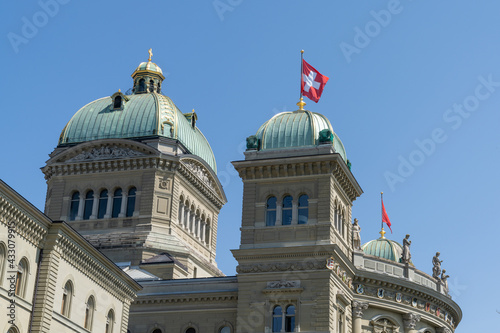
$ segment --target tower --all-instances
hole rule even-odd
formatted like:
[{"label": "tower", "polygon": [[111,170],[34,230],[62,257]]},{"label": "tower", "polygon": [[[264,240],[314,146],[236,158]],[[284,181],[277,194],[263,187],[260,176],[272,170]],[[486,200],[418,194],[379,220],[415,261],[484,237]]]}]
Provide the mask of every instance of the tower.
[{"label": "tower", "polygon": [[[232,162],[244,182],[241,239],[240,248],[232,251],[238,263],[238,305],[237,332],[314,331],[342,331],[351,316],[351,289],[354,272],[352,261],[351,209],[353,201],[363,192],[351,172],[344,147],[327,118],[319,113],[303,110],[301,105],[300,110],[277,114],[261,126],[255,135],[248,138],[244,161]],[[327,264],[331,266],[329,270],[324,268]]]},{"label": "tower", "polygon": [[62,131],[58,144],[42,169],[47,182],[46,214],[53,219],[67,221],[92,244],[115,262],[143,268],[158,277],[167,279],[189,277],[220,276],[215,260],[218,213],[227,200],[216,174],[216,162],[210,145],[197,126],[195,112],[183,114],[170,98],[161,93],[161,87],[164,77],[161,68],[151,61],[152,51],[147,62],[141,63],[133,73],[133,89],[129,96],[119,90],[110,96],[93,101],[81,108],[70,120]]}]

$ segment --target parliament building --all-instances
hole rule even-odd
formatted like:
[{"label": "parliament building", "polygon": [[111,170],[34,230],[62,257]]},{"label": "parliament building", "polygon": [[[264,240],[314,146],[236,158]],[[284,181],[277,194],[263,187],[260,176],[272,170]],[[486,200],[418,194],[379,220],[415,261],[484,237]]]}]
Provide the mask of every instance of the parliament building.
[{"label": "parliament building", "polygon": [[[379,238],[360,245],[357,223],[353,225],[352,209],[354,202],[363,192],[353,173],[342,142],[324,115],[304,109],[305,103],[299,101],[297,110],[279,113],[248,134],[244,159],[232,162],[243,183],[243,200],[240,247],[231,251],[238,263],[236,276],[226,276],[217,268],[216,255],[218,216],[227,199],[217,175],[216,160],[209,143],[200,130],[195,110],[184,113],[162,91],[164,76],[160,67],[151,61],[151,56],[132,73],[133,88],[125,93],[119,90],[110,96],[90,102],[75,113],[61,132],[57,146],[42,169],[47,185],[45,212],[40,212],[5,183],[0,184],[0,306],[5,309],[14,300],[17,312],[15,321],[0,324],[1,332],[18,333],[34,332],[227,333],[315,332],[328,333],[449,333],[454,332],[462,317],[461,308],[449,297],[446,276],[429,275],[415,267],[409,257],[409,248],[386,238],[383,229]],[[18,239],[15,268],[9,262],[9,231]]]}]

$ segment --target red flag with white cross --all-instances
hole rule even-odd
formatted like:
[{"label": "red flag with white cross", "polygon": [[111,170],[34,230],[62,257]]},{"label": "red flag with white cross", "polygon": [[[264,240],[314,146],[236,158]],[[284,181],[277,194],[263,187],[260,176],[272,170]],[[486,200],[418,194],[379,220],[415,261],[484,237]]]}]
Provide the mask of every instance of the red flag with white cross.
[{"label": "red flag with white cross", "polygon": [[324,87],[329,79],[327,76],[320,74],[317,70],[302,59],[302,66],[301,89],[301,93],[313,101],[317,103],[319,100],[323,91]]}]

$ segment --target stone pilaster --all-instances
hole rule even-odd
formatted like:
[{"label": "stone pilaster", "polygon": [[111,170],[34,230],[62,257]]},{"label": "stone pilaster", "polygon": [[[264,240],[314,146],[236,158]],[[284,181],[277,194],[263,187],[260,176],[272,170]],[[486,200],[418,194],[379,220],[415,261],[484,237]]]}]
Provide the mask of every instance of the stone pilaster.
[{"label": "stone pilaster", "polygon": [[363,311],[367,309],[368,309],[369,304],[366,302],[353,301],[352,304],[353,329],[353,333],[362,333],[362,321]]}]

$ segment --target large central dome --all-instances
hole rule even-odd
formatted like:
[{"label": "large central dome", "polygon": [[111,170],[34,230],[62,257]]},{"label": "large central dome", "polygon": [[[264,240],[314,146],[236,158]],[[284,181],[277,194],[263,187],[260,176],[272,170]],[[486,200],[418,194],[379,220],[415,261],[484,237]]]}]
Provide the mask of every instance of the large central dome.
[{"label": "large central dome", "polygon": [[216,172],[216,163],[214,155],[208,142],[196,125],[196,116],[195,112],[184,114],[180,111],[170,98],[160,93],[161,85],[163,78],[160,67],[150,61],[145,65],[141,64],[132,75],[134,79],[133,95],[124,95],[119,91],[111,96],[96,100],[82,107],[71,119],[62,131],[59,141],[59,146],[65,146],[100,139],[140,139],[158,137],[164,137],[177,140],[191,153],[201,158]]}]

